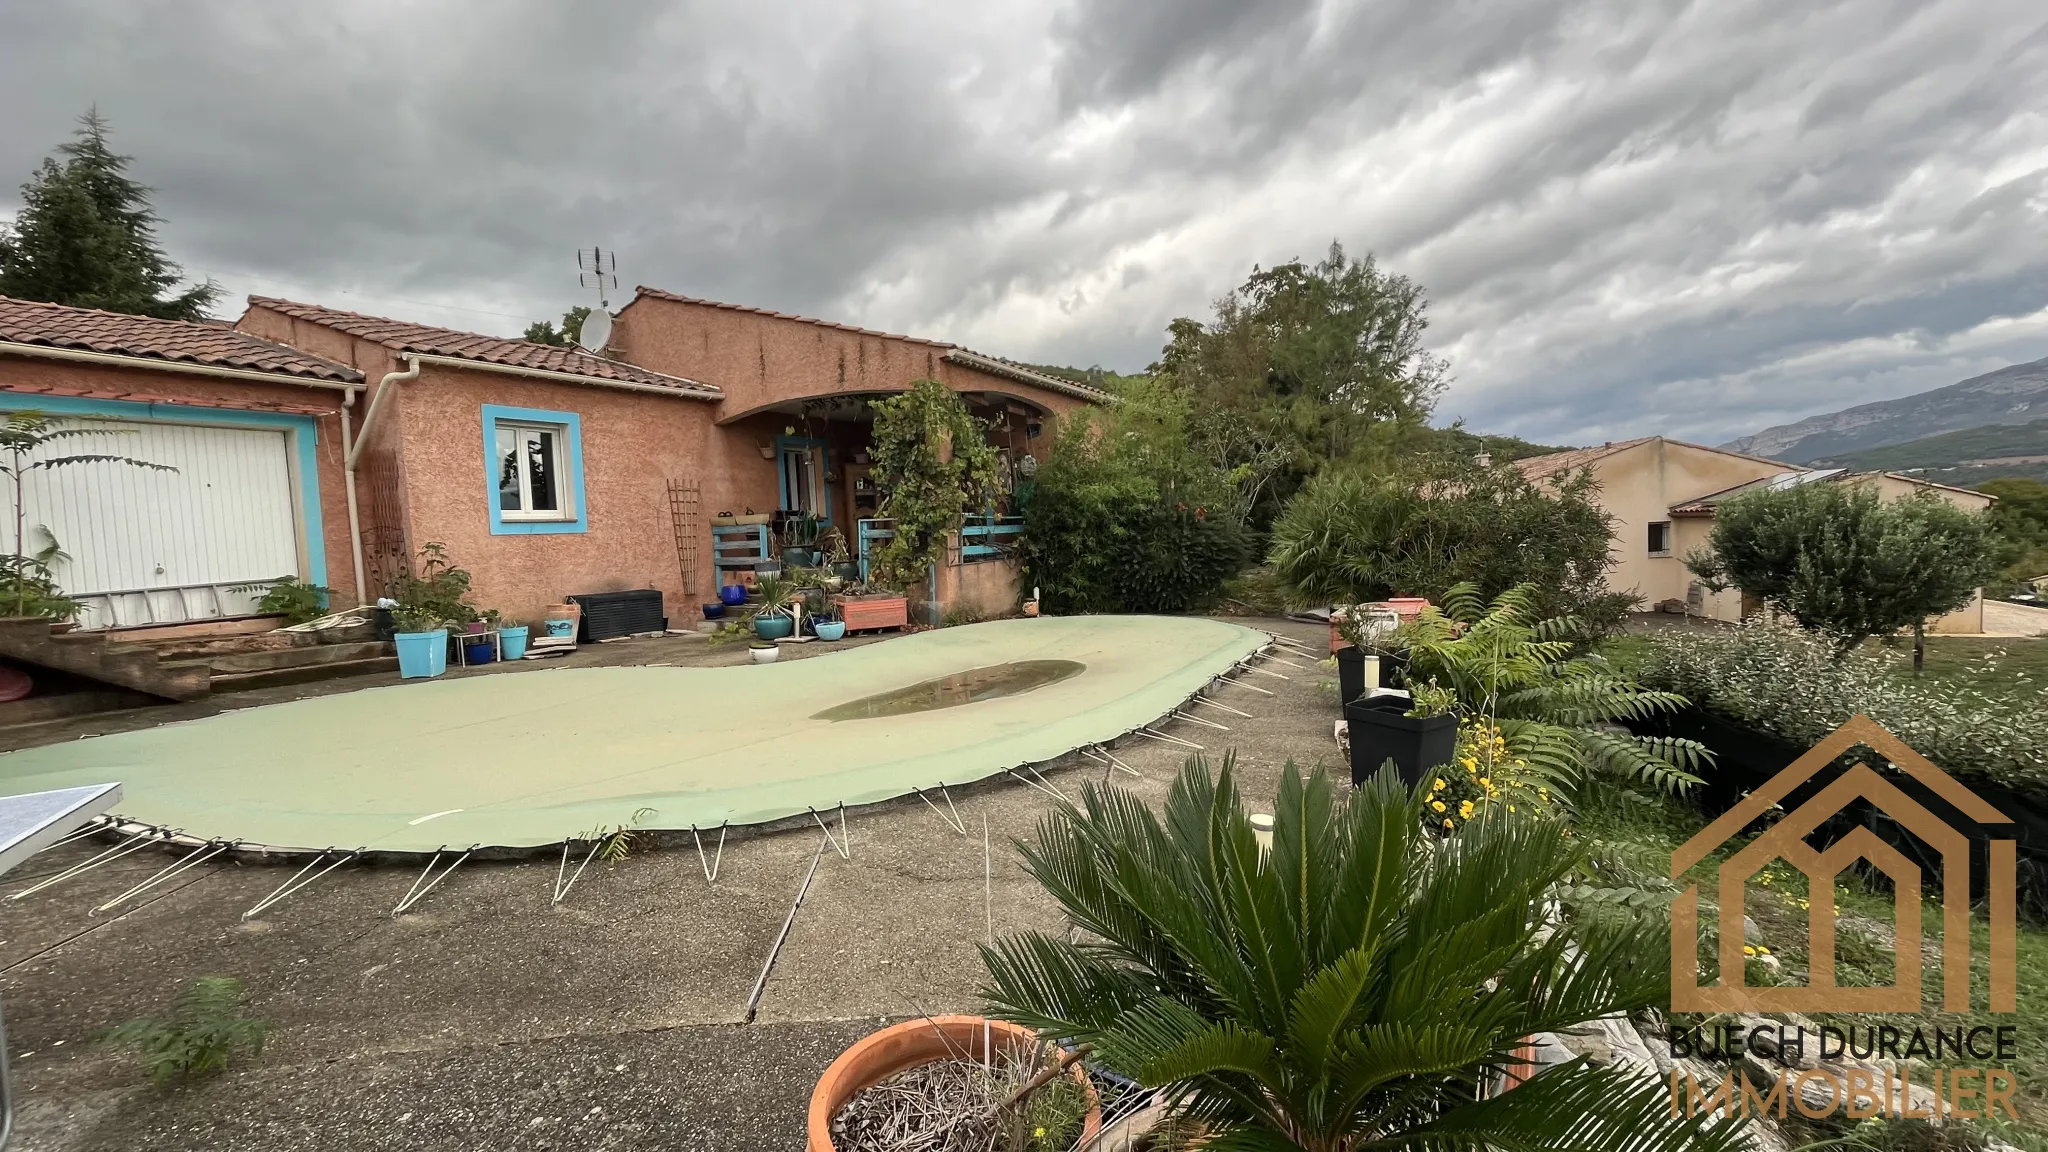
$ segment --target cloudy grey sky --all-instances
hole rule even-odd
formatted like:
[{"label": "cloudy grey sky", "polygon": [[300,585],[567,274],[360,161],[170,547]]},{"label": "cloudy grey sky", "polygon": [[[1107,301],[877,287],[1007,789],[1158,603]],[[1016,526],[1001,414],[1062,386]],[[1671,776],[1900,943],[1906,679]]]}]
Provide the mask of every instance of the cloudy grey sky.
[{"label": "cloudy grey sky", "polygon": [[16,207],[12,189],[95,101],[157,195],[173,256],[236,294],[273,294],[502,334],[577,302],[573,250],[596,243],[618,250],[623,281],[960,341],[1008,357],[1136,370],[1155,356],[1173,316],[1198,315],[1256,265],[1317,256],[1333,238],[1423,282],[1432,297],[1432,343],[1457,376],[1438,413],[1481,429],[1580,444],[1655,431],[1714,442],[1816,411],[1923,390],[2048,351],[2048,11],[2036,0],[1658,0],[1007,2],[788,0],[781,3],[354,0],[338,4],[109,2],[0,5],[0,214]]}]

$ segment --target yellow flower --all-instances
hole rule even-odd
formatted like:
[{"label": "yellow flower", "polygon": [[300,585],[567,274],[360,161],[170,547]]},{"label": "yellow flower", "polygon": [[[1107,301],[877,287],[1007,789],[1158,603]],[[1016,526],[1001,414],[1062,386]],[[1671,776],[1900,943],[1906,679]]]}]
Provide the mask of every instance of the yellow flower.
[{"label": "yellow flower", "polygon": [[1474,810],[1473,802],[1469,800],[1465,800],[1460,803],[1460,816],[1466,819],[1470,819]]},{"label": "yellow flower", "polygon": [[1743,949],[1744,955],[1752,957],[1756,956],[1758,953],[1757,947],[1745,945]]},{"label": "yellow flower", "polygon": [[1482,776],[1478,781],[1482,787],[1492,787],[1490,779],[1491,778]]},{"label": "yellow flower", "polygon": [[1034,1131],[1034,1138],[1043,1138],[1046,1133],[1046,1129],[1043,1127],[1037,1127]]},{"label": "yellow flower", "polygon": [[1755,950],[1756,953],[1763,956],[1767,956],[1771,955],[1770,949],[1766,946],[1758,946]]},{"label": "yellow flower", "polygon": [[1432,801],[1431,806],[1436,812],[1441,813],[1446,810],[1446,805],[1441,801]]},{"label": "yellow flower", "polygon": [[1445,819],[1443,822],[1443,826],[1447,831],[1453,827],[1453,822],[1449,819]]},{"label": "yellow flower", "polygon": [[1441,790],[1448,786],[1446,781],[1441,778],[1435,778],[1433,785],[1433,790]]}]

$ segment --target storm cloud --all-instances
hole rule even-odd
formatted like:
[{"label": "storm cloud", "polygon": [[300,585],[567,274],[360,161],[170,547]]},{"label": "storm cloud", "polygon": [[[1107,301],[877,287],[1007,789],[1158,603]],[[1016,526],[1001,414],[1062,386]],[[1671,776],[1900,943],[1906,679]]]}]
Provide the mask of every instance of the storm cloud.
[{"label": "storm cloud", "polygon": [[193,276],[212,276],[235,295],[272,294],[502,334],[579,302],[573,251],[596,243],[618,251],[622,281],[959,341],[1017,359],[1138,369],[1155,357],[1171,318],[1198,315],[1255,266],[1318,256],[1334,239],[1422,282],[1432,298],[1431,342],[1457,376],[1438,413],[1481,429],[1577,443],[1656,432],[1714,442],[1817,411],[1919,391],[2048,351],[2048,15],[2032,0],[1362,3],[1311,0],[930,4],[481,1],[328,5],[131,3],[8,6],[0,15],[0,203],[94,103],[157,196],[166,245]]}]

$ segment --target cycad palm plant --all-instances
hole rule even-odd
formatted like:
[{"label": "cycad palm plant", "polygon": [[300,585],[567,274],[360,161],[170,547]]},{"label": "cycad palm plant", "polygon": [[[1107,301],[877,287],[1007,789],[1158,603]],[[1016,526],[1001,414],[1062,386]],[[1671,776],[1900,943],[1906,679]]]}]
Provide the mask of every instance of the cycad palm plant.
[{"label": "cycad palm plant", "polygon": [[1023,849],[1027,869],[1059,901],[1081,939],[1025,932],[984,949],[994,1013],[1071,1042],[1088,1042],[1113,1070],[1176,1093],[1181,1110],[1210,1129],[1209,1151],[1390,1149],[1630,1152],[1739,1148],[1736,1124],[1674,1120],[1663,1084],[1635,1073],[1576,1061],[1546,1069],[1507,1093],[1487,1090],[1523,1037],[1662,1002],[1669,990],[1664,933],[1653,921],[1609,915],[1576,922],[1552,914],[1551,889],[1577,866],[1580,850],[1553,821],[1496,810],[1447,838],[1422,832],[1419,800],[1389,771],[1339,801],[1321,770],[1305,783],[1290,763],[1280,783],[1270,854],[1260,851],[1225,760],[1218,778],[1197,756],[1177,778],[1161,818],[1129,791],[1089,785],[1079,808],[1052,812]]},{"label": "cycad palm plant", "polygon": [[1397,633],[1393,643],[1407,648],[1411,683],[1434,682],[1455,695],[1459,712],[1495,724],[1513,752],[1547,786],[1565,794],[1589,771],[1678,793],[1700,782],[1695,771],[1711,762],[1711,752],[1692,740],[1629,734],[1620,725],[1685,708],[1687,701],[1677,694],[1646,689],[1599,659],[1575,655],[1575,638],[1584,634],[1583,623],[1571,615],[1538,619],[1536,586],[1519,585],[1486,604],[1471,583],[1460,583],[1445,594],[1441,608],[1432,607]]}]

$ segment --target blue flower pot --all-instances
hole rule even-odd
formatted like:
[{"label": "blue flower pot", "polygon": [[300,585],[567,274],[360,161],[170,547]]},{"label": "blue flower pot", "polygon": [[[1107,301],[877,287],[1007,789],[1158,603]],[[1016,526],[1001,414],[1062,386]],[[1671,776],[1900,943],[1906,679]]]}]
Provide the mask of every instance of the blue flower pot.
[{"label": "blue flower pot", "polygon": [[787,615],[775,614],[773,615],[757,615],[753,621],[753,627],[759,637],[764,640],[774,640],[788,637],[794,632],[794,620]]},{"label": "blue flower pot", "polygon": [[748,599],[748,591],[746,586],[735,584],[721,586],[719,594],[721,602],[727,606],[737,606],[745,604]]},{"label": "blue flower pot", "polygon": [[822,641],[837,641],[843,639],[846,631],[846,623],[842,620],[820,621],[814,624],[816,636]]},{"label": "blue flower pot", "polygon": [[494,661],[495,655],[493,646],[487,639],[466,643],[465,657],[467,664],[472,665],[486,664]]},{"label": "blue flower pot", "polygon": [[446,668],[448,648],[448,633],[444,628],[430,632],[396,633],[393,638],[400,666],[401,678],[431,678],[443,674]]},{"label": "blue flower pot", "polygon": [[523,626],[501,628],[500,633],[500,644],[504,661],[521,660],[527,647],[529,634],[528,628]]},{"label": "blue flower pot", "polygon": [[707,620],[721,619],[725,615],[726,605],[721,601],[701,603],[702,617]]}]

